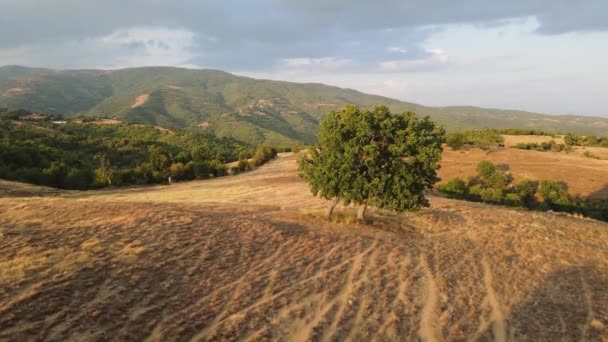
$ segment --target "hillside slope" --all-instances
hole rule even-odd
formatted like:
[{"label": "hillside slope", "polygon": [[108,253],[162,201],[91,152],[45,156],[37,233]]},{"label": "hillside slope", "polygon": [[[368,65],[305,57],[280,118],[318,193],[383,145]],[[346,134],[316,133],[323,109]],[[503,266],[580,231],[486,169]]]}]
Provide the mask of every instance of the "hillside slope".
[{"label": "hillside slope", "polygon": [[148,67],[108,71],[96,70],[74,70],[62,71],[9,66],[0,68],[0,107],[21,108],[39,112],[73,115],[81,114],[114,117],[171,127],[199,126],[213,131],[220,136],[232,136],[250,144],[265,141],[272,143],[315,142],[318,122],[330,111],[350,102],[365,107],[383,104],[396,111],[413,111],[420,115],[428,115],[449,129],[492,128],[532,128],[599,135],[608,133],[608,118],[600,118],[577,116],[554,116],[518,111],[487,109],[471,107],[428,107],[321,84],[302,84],[278,81],[258,80],[214,70],[195,70],[165,67]]},{"label": "hillside slope", "polygon": [[[0,339],[83,340],[297,340],[418,340],[441,341],[466,340],[594,340],[608,339],[608,224],[549,213],[538,213],[431,197],[432,208],[417,214],[397,215],[371,210],[371,225],[329,223],[305,213],[324,207],[324,201],[312,197],[296,174],[294,156],[283,155],[258,170],[233,177],[167,186],[86,192],[62,192],[53,196],[0,198]],[[352,210],[340,208],[338,215]]]}]

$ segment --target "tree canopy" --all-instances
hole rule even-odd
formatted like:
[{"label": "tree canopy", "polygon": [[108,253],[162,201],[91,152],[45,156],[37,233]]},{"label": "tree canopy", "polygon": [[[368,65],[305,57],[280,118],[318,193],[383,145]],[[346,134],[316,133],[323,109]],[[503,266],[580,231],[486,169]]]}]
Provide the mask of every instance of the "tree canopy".
[{"label": "tree canopy", "polygon": [[439,180],[436,173],[440,162],[445,133],[442,127],[438,126],[427,117],[420,119],[410,112],[399,114],[392,114],[386,106],[376,107],[372,110],[363,110],[353,105],[347,105],[342,110],[330,112],[329,117],[320,124],[319,144],[298,160],[300,175],[307,181],[313,194],[332,201],[327,213],[330,217],[334,205],[340,201],[346,205],[353,203],[360,206],[358,219],[364,220],[367,205],[402,212],[406,210],[416,210],[429,204],[424,195],[424,189],[430,189]]}]

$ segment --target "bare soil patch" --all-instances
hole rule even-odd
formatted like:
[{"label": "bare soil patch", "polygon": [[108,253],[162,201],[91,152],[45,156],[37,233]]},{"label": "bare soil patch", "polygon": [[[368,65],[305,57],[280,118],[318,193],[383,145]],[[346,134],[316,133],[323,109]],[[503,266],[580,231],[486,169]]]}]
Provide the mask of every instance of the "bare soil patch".
[{"label": "bare soil patch", "polygon": [[24,92],[24,88],[20,87],[15,87],[13,88],[8,89],[1,95],[3,96],[7,96],[18,93]]},{"label": "bare soil patch", "polygon": [[137,96],[135,100],[135,101],[131,107],[132,108],[136,108],[143,105],[144,104],[149,100],[150,94],[142,94],[138,96]]},{"label": "bare soil patch", "polygon": [[122,120],[114,119],[101,119],[99,120],[93,121],[93,123],[98,124],[115,125],[122,124],[123,122]]}]

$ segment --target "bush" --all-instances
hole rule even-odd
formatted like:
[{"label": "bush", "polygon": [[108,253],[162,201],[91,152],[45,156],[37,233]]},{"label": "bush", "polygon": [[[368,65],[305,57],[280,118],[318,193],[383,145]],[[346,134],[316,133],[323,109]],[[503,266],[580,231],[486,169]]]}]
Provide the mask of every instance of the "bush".
[{"label": "bush", "polygon": [[473,145],[484,150],[487,150],[494,147],[504,146],[504,138],[494,130],[479,130],[475,131],[469,131],[465,132],[467,143],[473,144]]},{"label": "bush", "polygon": [[561,206],[567,206],[571,205],[570,197],[567,191],[565,184],[563,183],[550,180],[544,180],[540,182],[538,192],[544,202],[548,207],[553,209],[557,208]]},{"label": "bush", "polygon": [[252,169],[253,168],[259,166],[263,164],[276,157],[277,153],[277,150],[267,145],[259,145],[250,163]]},{"label": "bush", "polygon": [[467,143],[467,139],[466,136],[462,133],[451,133],[446,135],[446,145],[451,148],[455,150],[460,149]]},{"label": "bush", "polygon": [[469,197],[473,199],[480,199],[483,188],[481,184],[476,184],[468,188]]},{"label": "bush", "polygon": [[464,181],[458,177],[453,177],[448,182],[438,185],[438,189],[453,198],[464,198],[467,194],[468,191],[465,181]]},{"label": "bush", "polygon": [[504,203],[507,205],[517,207],[523,207],[524,203],[518,194],[514,193],[508,193],[504,198]]},{"label": "bush", "polygon": [[596,155],[589,151],[585,151],[583,155],[588,158],[596,159],[600,159],[600,157]]},{"label": "bush", "polygon": [[512,190],[514,194],[518,196],[522,203],[528,207],[532,206],[534,202],[536,192],[538,187],[536,183],[526,179],[522,179],[513,186]]},{"label": "bush", "polygon": [[500,203],[503,201],[504,195],[503,191],[501,189],[495,188],[486,188],[481,190],[479,194],[481,199],[483,202],[494,203]]},{"label": "bush", "polygon": [[183,163],[179,162],[181,163],[172,163],[169,168],[169,173],[172,178],[172,180],[177,180],[175,181],[187,179],[187,171],[186,167]]},{"label": "bush", "polygon": [[237,167],[239,170],[240,171],[246,171],[250,169],[250,165],[247,159],[248,158],[243,158],[245,159],[240,159],[237,165]]},{"label": "bush", "polygon": [[189,163],[191,166],[192,171],[195,178],[207,178],[210,176],[211,172],[211,167],[209,162],[207,161],[196,161],[198,162],[193,162]]},{"label": "bush", "polygon": [[227,174],[227,170],[226,165],[222,162],[218,160],[213,160],[210,164],[210,168],[211,174],[215,177],[219,177],[224,176]]},{"label": "bush", "polygon": [[484,161],[479,162],[476,168],[476,170],[479,175],[482,179],[487,179],[491,177],[496,173],[497,169],[496,167],[491,161],[487,160],[482,160]]}]

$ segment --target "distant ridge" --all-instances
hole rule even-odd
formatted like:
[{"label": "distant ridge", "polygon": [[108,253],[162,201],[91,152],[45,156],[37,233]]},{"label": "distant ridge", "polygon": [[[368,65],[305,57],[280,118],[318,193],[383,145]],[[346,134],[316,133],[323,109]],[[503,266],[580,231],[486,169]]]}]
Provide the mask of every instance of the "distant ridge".
[{"label": "distant ridge", "polygon": [[317,125],[329,111],[350,103],[365,107],[387,105],[394,111],[412,111],[420,115],[428,115],[450,130],[486,128],[511,128],[536,129],[608,136],[608,118],[564,115],[550,115],[513,110],[488,109],[473,107],[429,107],[388,98],[316,83],[301,84],[281,81],[259,80],[235,75],[219,70],[197,70],[168,67],[146,67],[117,70],[57,70],[11,66],[0,67],[0,107],[21,108],[36,112],[63,114],[67,116],[81,115],[114,117],[168,127],[194,127],[211,131],[220,136],[233,137],[247,143],[266,142],[280,144],[300,142],[309,143],[316,141]]}]

